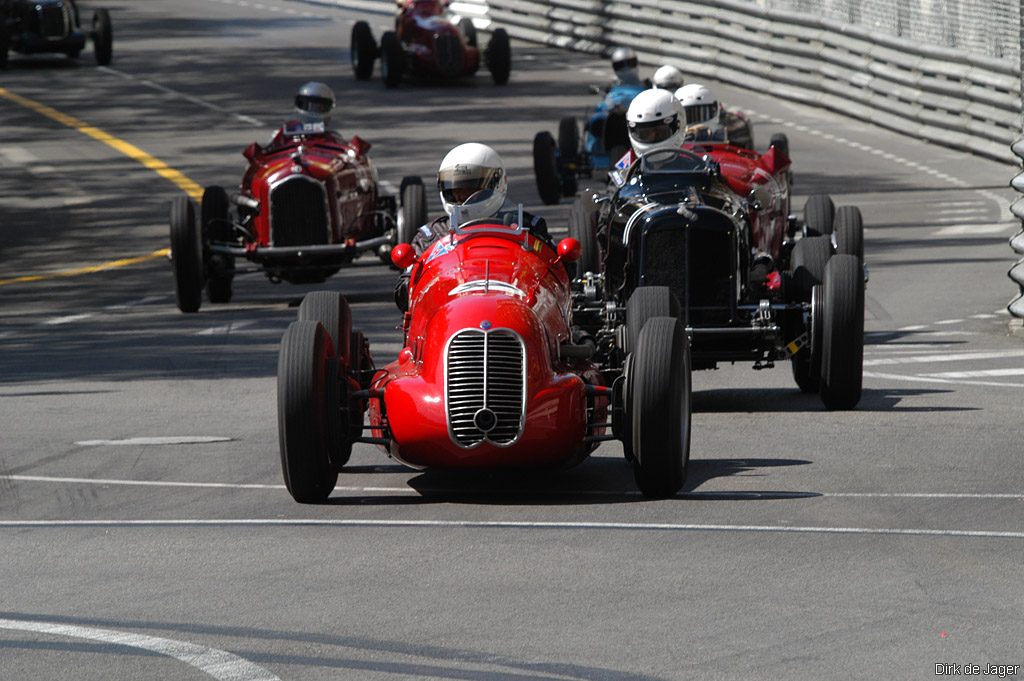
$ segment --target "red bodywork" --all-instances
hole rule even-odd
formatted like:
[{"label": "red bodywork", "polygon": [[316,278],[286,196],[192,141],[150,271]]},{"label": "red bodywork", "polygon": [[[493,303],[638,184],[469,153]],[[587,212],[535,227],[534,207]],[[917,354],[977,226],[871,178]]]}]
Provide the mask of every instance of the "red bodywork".
[{"label": "red bodywork", "polygon": [[396,19],[396,32],[404,50],[415,68],[448,76],[474,75],[480,66],[480,52],[478,48],[468,43],[458,28],[449,21],[446,15],[446,3],[438,0],[407,0]]},{"label": "red bodywork", "polygon": [[292,268],[339,266],[360,252],[387,243],[386,222],[380,218],[376,171],[366,153],[371,145],[355,136],[347,142],[317,126],[292,121],[286,124],[266,148],[254,143],[243,152],[250,164],[242,180],[240,196],[235,199],[246,234],[241,248],[212,247],[211,251],[246,257],[287,279],[304,280],[304,276],[288,274]]},{"label": "red bodywork", "polygon": [[[607,415],[606,398],[597,398],[598,407],[588,414],[588,405],[594,406],[585,385],[603,385],[602,375],[590,361],[560,359],[560,345],[569,342],[572,310],[569,277],[554,248],[526,232],[498,225],[466,228],[477,231],[450,235],[434,244],[414,265],[410,282],[410,307],[405,319],[405,345],[398,358],[374,376],[373,388],[384,391],[383,399],[372,399],[368,410],[374,437],[390,434],[389,455],[413,467],[496,467],[555,466],[579,463],[595,446],[585,440],[588,422],[603,422]],[[498,425],[485,440],[471,413],[482,404],[495,409]],[[480,378],[490,383],[481,389]]]},{"label": "red bodywork", "polygon": [[762,155],[750,150],[726,144],[688,144],[683,147],[699,153],[706,153],[720,166],[724,183],[735,193],[749,202],[747,210],[750,218],[752,248],[771,255],[778,263],[782,252],[782,248],[789,222],[790,206],[790,191],[787,171],[791,164],[789,158],[774,146]]}]

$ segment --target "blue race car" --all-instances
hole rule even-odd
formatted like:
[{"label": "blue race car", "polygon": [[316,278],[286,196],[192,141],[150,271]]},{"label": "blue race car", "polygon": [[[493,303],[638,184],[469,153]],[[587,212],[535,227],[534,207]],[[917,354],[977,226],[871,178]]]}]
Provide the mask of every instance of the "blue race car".
[{"label": "blue race car", "polygon": [[626,125],[626,112],[634,97],[648,87],[647,83],[614,84],[605,88],[592,85],[591,92],[604,96],[586,117],[581,141],[576,117],[570,116],[560,119],[557,141],[548,131],[539,132],[534,138],[533,161],[539,195],[545,204],[557,204],[562,196],[573,196],[577,190],[579,177],[592,178],[596,172],[603,176],[616,161],[631,148]]},{"label": "blue race car", "polygon": [[105,9],[97,9],[93,14],[90,31],[82,27],[78,8],[74,0],[0,0],[0,69],[7,68],[9,51],[25,54],[48,53],[61,53],[70,58],[76,58],[90,39],[93,43],[96,61],[101,65],[109,65],[112,57],[112,30],[109,12]]}]

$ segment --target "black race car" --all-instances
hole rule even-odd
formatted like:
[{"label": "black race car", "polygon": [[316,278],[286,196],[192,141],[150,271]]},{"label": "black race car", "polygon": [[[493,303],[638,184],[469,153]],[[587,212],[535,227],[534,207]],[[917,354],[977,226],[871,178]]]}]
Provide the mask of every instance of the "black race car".
[{"label": "black race car", "polygon": [[6,68],[10,51],[26,54],[49,53],[65,54],[68,58],[76,58],[85,47],[88,40],[92,40],[97,64],[108,65],[112,57],[112,30],[109,12],[105,9],[98,9],[93,12],[91,29],[87,30],[82,28],[79,10],[74,0],[0,0],[0,69]]}]

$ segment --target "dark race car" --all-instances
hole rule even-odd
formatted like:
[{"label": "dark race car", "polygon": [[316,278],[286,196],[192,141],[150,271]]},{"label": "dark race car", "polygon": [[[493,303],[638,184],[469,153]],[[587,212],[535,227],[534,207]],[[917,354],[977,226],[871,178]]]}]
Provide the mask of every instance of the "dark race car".
[{"label": "dark race car", "polygon": [[0,0],[0,69],[7,68],[10,51],[24,54],[57,53],[72,58],[78,57],[90,39],[93,43],[96,61],[101,65],[108,65],[112,58],[112,28],[109,13],[105,8],[93,11],[91,27],[87,30],[82,28],[79,9],[73,0]]},{"label": "dark race car", "polygon": [[495,83],[501,85],[507,83],[511,68],[511,57],[509,36],[503,28],[494,29],[485,50],[479,50],[477,30],[470,19],[464,17],[455,24],[446,14],[447,3],[440,0],[406,0],[399,3],[400,7],[395,19],[396,30],[384,33],[378,46],[366,21],[359,21],[353,27],[350,46],[352,66],[356,77],[361,80],[367,80],[372,76],[374,63],[379,56],[382,77],[386,86],[392,88],[397,87],[406,72],[445,77],[471,76],[478,71],[482,57]]},{"label": "dark race car", "polygon": [[426,222],[426,198],[421,178],[412,175],[401,180],[400,206],[395,196],[381,193],[376,169],[367,155],[371,144],[355,136],[346,141],[325,130],[324,123],[303,123],[297,120],[285,124],[266,148],[254,142],[243,152],[249,163],[238,192],[231,195],[221,186],[206,187],[198,214],[191,198],[180,195],[171,204],[170,223],[171,251],[178,306],[185,313],[199,310],[204,286],[210,303],[230,302],[237,259],[247,260],[274,282],[311,283],[323,281],[360,254],[371,249],[386,263],[390,263],[390,249],[398,243],[408,243],[418,227]]},{"label": "dark race car", "polygon": [[281,342],[278,369],[278,414],[281,463],[286,486],[297,502],[321,503],[330,495],[355,442],[378,444],[393,458],[414,468],[556,470],[582,462],[601,441],[619,439],[644,496],[671,497],[685,482],[690,442],[690,384],[689,343],[677,318],[649,318],[635,343],[636,352],[616,369],[573,324],[574,294],[566,266],[579,256],[580,243],[566,238],[555,247],[521,227],[522,216],[509,226],[489,219],[467,222],[417,257],[411,246],[399,245],[392,254],[397,266],[411,268],[409,310],[404,319],[404,346],[394,362],[375,370],[363,334],[353,331],[349,307],[340,293],[321,291],[308,294]]},{"label": "dark race car", "polygon": [[[792,358],[793,374],[802,391],[818,391],[827,409],[853,409],[861,396],[864,308],[863,230],[858,209],[849,206],[827,216],[827,197],[813,198],[812,212],[822,213],[804,238],[796,240],[796,220],[789,217],[788,159],[781,150],[786,141],[780,138],[764,155],[725,144],[692,145],[686,149],[664,149],[648,152],[617,177],[617,183],[606,196],[586,193],[570,210],[569,233],[583,243],[579,267],[599,313],[605,295],[627,305],[627,347],[647,314],[679,316],[692,338],[693,369],[710,369],[724,362],[752,362],[755,369],[772,367],[776,361]],[[836,237],[814,235],[826,229]]]}]

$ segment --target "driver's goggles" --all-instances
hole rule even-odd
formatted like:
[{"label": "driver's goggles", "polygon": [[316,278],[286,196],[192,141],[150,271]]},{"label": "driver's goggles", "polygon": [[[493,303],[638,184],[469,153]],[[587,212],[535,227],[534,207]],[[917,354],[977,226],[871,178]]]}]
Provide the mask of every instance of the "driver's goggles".
[{"label": "driver's goggles", "polygon": [[636,141],[642,143],[652,143],[661,142],[669,139],[679,131],[680,125],[678,116],[674,115],[668,118],[657,121],[647,122],[629,122],[629,133],[631,138]]},{"label": "driver's goggles", "polygon": [[333,106],[333,101],[329,99],[325,98],[310,96],[300,96],[296,98],[296,105],[301,109],[313,113],[326,113],[330,112]]}]

